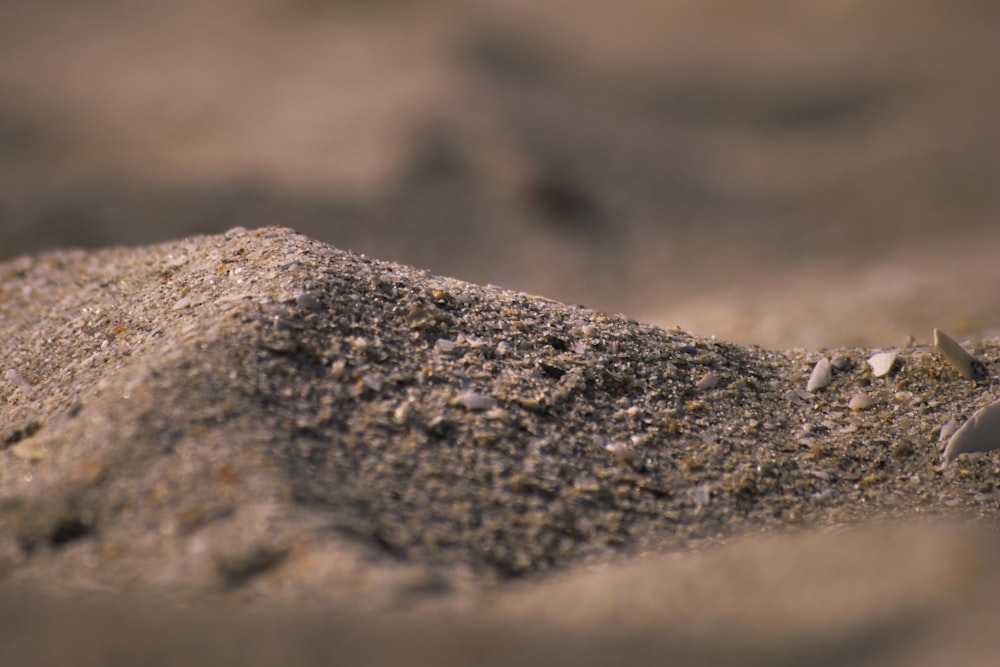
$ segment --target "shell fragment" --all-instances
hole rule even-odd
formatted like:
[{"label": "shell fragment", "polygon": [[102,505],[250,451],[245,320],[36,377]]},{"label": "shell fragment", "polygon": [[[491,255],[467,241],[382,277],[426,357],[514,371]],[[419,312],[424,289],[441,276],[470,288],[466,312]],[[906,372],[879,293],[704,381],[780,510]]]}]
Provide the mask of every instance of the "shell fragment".
[{"label": "shell fragment", "polygon": [[808,380],[806,388],[808,392],[814,392],[827,387],[832,383],[832,367],[830,362],[826,357],[822,357],[816,364]]},{"label": "shell fragment", "polygon": [[698,381],[695,386],[699,391],[706,391],[715,388],[720,383],[720,377],[715,373],[709,372]]},{"label": "shell fragment", "polygon": [[497,399],[492,397],[472,392],[466,392],[458,395],[450,402],[454,405],[461,406],[471,411],[484,411],[489,410],[497,406]]},{"label": "shell fragment", "polygon": [[960,455],[966,453],[987,452],[1000,448],[1000,400],[976,411],[969,420],[952,435],[944,452],[945,463],[950,462]]},{"label": "shell fragment", "polygon": [[891,372],[897,361],[897,352],[887,352],[877,353],[868,359],[868,363],[872,370],[874,377],[882,377],[887,375]]},{"label": "shell fragment", "polygon": [[864,392],[857,392],[850,398],[848,406],[850,410],[855,411],[865,410],[875,404],[875,398]]},{"label": "shell fragment", "polygon": [[967,380],[975,380],[979,362],[958,343],[944,332],[934,329],[934,345],[941,354],[962,377]]}]

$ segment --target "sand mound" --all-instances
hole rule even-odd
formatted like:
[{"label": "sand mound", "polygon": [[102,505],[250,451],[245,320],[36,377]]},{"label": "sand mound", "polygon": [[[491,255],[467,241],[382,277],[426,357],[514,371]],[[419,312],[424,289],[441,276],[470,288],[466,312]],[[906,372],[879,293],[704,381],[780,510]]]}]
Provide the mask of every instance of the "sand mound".
[{"label": "sand mound", "polygon": [[[889,373],[877,378],[867,360],[879,350],[773,352],[704,339],[493,287],[482,287],[341,251],[285,229],[265,228],[135,249],[50,253],[0,264],[0,365],[0,566],[9,580],[47,592],[94,590],[166,595],[186,602],[245,599],[388,612],[412,605],[470,609],[480,633],[496,624],[531,644],[516,620],[541,614],[559,637],[608,627],[601,605],[647,640],[657,619],[681,629],[684,610],[669,605],[635,606],[636,631],[620,595],[647,585],[675,602],[694,580],[691,604],[704,630],[716,622],[754,637],[750,607],[715,607],[747,563],[773,577],[791,562],[792,582],[816,576],[798,557],[828,563],[832,576],[853,570],[830,536],[790,538],[702,558],[701,549],[744,536],[931,515],[975,520],[992,530],[998,505],[996,456],[963,457],[942,467],[940,429],[996,399],[995,369],[1000,347],[990,342],[972,350],[990,375],[965,381],[929,347],[898,349]],[[925,613],[947,603],[983,568],[946,554],[941,575],[924,560],[905,568],[883,596],[854,596],[827,582],[817,587],[816,627],[830,620],[831,633],[807,634],[794,652],[822,648],[841,635],[869,642],[868,630],[844,621],[844,607],[857,598],[860,616],[896,627],[907,610],[906,586],[930,580],[928,597],[913,602]],[[875,532],[845,540],[849,550],[886,548],[896,555],[925,540],[968,545],[959,552],[978,554],[992,538],[928,529],[892,539]],[[688,565],[614,565],[627,574],[574,574],[582,566],[679,551]],[[765,657],[797,633],[792,606],[769,618]],[[823,357],[829,377],[805,391],[815,364]],[[685,644],[695,655],[713,642],[697,634]],[[594,638],[614,650],[618,629]],[[545,575],[568,572],[570,584],[549,582]],[[862,581],[879,580],[877,568],[863,572]],[[656,646],[681,646],[668,637]]]}]

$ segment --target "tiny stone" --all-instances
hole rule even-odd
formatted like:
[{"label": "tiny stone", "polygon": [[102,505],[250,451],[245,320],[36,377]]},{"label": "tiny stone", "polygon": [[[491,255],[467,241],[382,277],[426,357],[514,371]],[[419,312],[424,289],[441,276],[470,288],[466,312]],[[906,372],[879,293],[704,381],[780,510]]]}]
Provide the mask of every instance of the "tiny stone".
[{"label": "tiny stone", "polygon": [[440,350],[445,352],[449,352],[455,349],[455,342],[447,339],[438,339],[435,343],[435,347]]},{"label": "tiny stone", "polygon": [[702,484],[689,490],[689,495],[695,503],[698,510],[709,504],[711,495],[711,488],[709,484]]},{"label": "tiny stone", "polygon": [[404,402],[395,408],[393,414],[393,418],[396,423],[402,425],[406,423],[412,411],[412,404],[409,402]]},{"label": "tiny stone", "polygon": [[826,357],[822,357],[816,364],[809,378],[807,385],[807,391],[812,392],[825,388],[831,384],[832,380],[832,367],[830,362]]},{"label": "tiny stone", "polygon": [[320,310],[323,307],[317,297],[312,292],[301,292],[295,299],[296,303],[307,310],[316,311]]},{"label": "tiny stone", "polygon": [[617,463],[624,465],[632,465],[636,461],[638,454],[634,448],[618,442],[611,442],[604,446],[606,450],[613,456]]},{"label": "tiny stone", "polygon": [[452,401],[452,405],[459,405],[469,410],[476,411],[485,411],[496,407],[497,403],[496,399],[492,397],[472,392],[468,392],[457,395]]},{"label": "tiny stone", "polygon": [[845,371],[849,370],[852,366],[852,362],[850,358],[845,356],[840,356],[835,358],[831,361],[831,365],[836,369],[840,371]]},{"label": "tiny stone", "polygon": [[888,375],[892,370],[895,365],[897,358],[897,352],[889,352],[877,353],[868,359],[868,363],[872,370],[874,377],[882,377]]}]

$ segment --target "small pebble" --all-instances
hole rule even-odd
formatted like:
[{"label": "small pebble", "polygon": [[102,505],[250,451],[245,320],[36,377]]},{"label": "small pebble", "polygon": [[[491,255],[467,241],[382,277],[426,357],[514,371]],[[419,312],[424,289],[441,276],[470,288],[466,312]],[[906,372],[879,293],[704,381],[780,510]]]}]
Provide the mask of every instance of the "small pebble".
[{"label": "small pebble", "polygon": [[827,387],[832,383],[832,367],[830,362],[826,357],[822,357],[815,365],[809,378],[806,388],[808,392],[814,392]]},{"label": "small pebble", "polygon": [[849,401],[848,407],[854,411],[860,411],[868,408],[875,404],[875,399],[868,394],[863,392],[859,392],[854,394],[853,394]]},{"label": "small pebble", "polygon": [[689,495],[695,503],[698,510],[709,504],[711,496],[711,488],[709,484],[702,484],[688,491]]},{"label": "small pebble", "polygon": [[472,392],[466,392],[456,396],[452,401],[452,405],[458,405],[472,411],[483,411],[493,409],[497,404],[497,399],[492,397]]},{"label": "small pebble", "polygon": [[296,296],[295,300],[298,305],[308,310],[313,311],[321,310],[322,306],[318,298],[312,292],[302,292]]},{"label": "small pebble", "polygon": [[1000,447],[1000,400],[976,411],[969,420],[952,435],[944,452],[945,464],[951,461],[961,454],[992,451]]},{"label": "small pebble", "polygon": [[604,446],[606,450],[613,456],[617,463],[621,465],[631,466],[635,463],[638,457],[638,453],[633,447],[617,442],[611,442]]},{"label": "small pebble", "polygon": [[852,366],[852,362],[850,358],[845,356],[840,356],[835,358],[831,361],[831,365],[836,369],[840,371],[845,371],[849,370]]},{"label": "small pebble", "polygon": [[935,347],[957,372],[963,378],[967,380],[975,380],[977,360],[970,354],[957,342],[951,337],[935,328],[933,331]]},{"label": "small pebble", "polygon": [[882,377],[887,375],[891,372],[897,361],[897,352],[887,352],[877,353],[868,359],[868,363],[872,370],[874,377]]}]

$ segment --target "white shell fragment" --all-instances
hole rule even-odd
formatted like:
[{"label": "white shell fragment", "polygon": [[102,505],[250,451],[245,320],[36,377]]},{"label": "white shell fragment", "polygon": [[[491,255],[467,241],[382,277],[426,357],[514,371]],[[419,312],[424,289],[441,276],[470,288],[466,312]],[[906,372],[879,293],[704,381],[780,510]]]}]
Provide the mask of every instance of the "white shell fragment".
[{"label": "white shell fragment", "polygon": [[812,371],[808,381],[806,389],[810,392],[814,392],[827,387],[832,383],[832,367],[830,362],[826,357],[822,357],[816,364]]},{"label": "white shell fragment", "polygon": [[977,363],[976,359],[970,354],[957,342],[949,336],[935,328],[934,333],[934,345],[944,358],[952,365],[962,378],[969,380],[975,380],[976,374],[975,370]]},{"label": "white shell fragment", "polygon": [[720,378],[716,373],[710,372],[706,374],[696,383],[695,387],[700,391],[706,391],[714,388],[720,383]]},{"label": "white shell fragment", "polygon": [[959,424],[954,420],[950,420],[942,425],[940,429],[939,441],[944,441],[949,439],[959,428]]},{"label": "white shell fragment", "polygon": [[976,411],[969,420],[952,435],[944,452],[945,463],[952,461],[962,453],[987,452],[1000,448],[1000,400]]},{"label": "white shell fragment", "polygon": [[852,395],[847,406],[853,411],[859,411],[864,410],[875,404],[875,399],[867,393],[859,392]]},{"label": "white shell fragment", "polygon": [[887,352],[877,353],[868,359],[868,363],[872,370],[874,377],[882,377],[887,375],[892,371],[897,359],[897,352]]},{"label": "white shell fragment", "polygon": [[461,406],[472,411],[487,411],[497,406],[497,400],[492,397],[472,392],[467,392],[458,395],[453,399],[452,404]]}]

